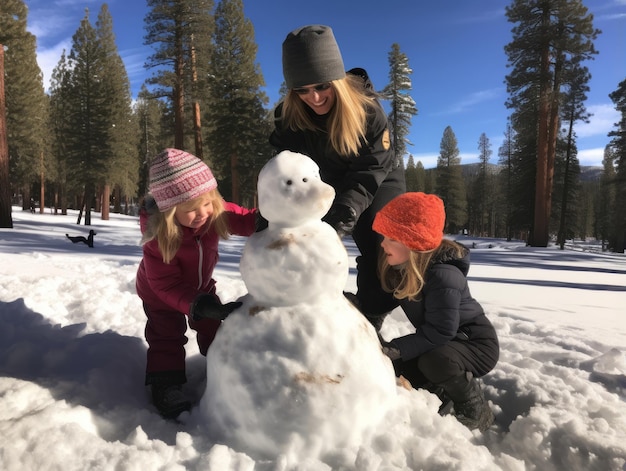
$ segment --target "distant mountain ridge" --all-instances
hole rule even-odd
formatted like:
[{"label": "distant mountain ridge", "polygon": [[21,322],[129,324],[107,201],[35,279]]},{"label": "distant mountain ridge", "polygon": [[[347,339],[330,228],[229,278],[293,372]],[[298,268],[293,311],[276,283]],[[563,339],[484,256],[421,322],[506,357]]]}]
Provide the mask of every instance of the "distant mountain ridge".
[{"label": "distant mountain ridge", "polygon": [[[580,181],[595,181],[600,179],[603,172],[603,167],[599,166],[581,166],[580,167],[581,172],[580,177]],[[478,173],[481,164],[477,162],[478,163],[461,164],[463,177],[469,177]],[[493,174],[497,173],[502,167],[500,164],[487,163],[487,167],[489,172]]]}]

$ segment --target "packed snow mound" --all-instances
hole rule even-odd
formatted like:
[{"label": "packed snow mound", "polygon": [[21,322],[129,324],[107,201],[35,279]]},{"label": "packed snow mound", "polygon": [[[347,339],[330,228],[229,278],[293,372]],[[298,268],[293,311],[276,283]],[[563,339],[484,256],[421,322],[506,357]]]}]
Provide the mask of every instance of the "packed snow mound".
[{"label": "packed snow mound", "polygon": [[282,307],[258,308],[253,297],[247,296],[242,307],[227,319],[211,347],[207,360],[207,387],[200,406],[213,430],[220,430],[219,439],[233,448],[260,459],[271,459],[281,455],[292,456],[296,459],[318,458],[333,450],[358,447],[383,417],[396,394],[395,378],[391,364],[382,354],[374,329],[348,302],[340,298],[329,299],[315,305],[305,304]]},{"label": "packed snow mound", "polygon": [[334,190],[320,180],[318,166],[305,155],[283,152],[267,163],[260,174],[258,184],[260,212],[269,220],[268,229],[249,237],[241,261],[242,278],[249,291],[242,306],[225,320],[207,354],[207,385],[200,406],[201,412],[221,441],[258,459],[272,459],[285,455],[290,463],[319,458],[334,451],[358,447],[373,432],[397,394],[394,371],[390,362],[382,353],[376,333],[372,326],[342,295],[348,275],[348,257],[344,246],[334,230],[320,219],[329,209],[334,197]]}]

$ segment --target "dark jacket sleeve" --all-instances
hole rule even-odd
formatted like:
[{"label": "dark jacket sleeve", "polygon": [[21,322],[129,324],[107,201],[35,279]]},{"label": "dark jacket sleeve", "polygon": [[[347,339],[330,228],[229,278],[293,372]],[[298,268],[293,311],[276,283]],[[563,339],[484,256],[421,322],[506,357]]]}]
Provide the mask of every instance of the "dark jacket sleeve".
[{"label": "dark jacket sleeve", "polygon": [[370,206],[379,187],[395,167],[395,154],[391,144],[387,118],[382,107],[376,107],[368,114],[368,123],[366,135],[366,142],[362,143],[358,156],[349,158],[349,167],[344,179],[343,187],[336,197],[335,202],[352,207],[358,216]]}]

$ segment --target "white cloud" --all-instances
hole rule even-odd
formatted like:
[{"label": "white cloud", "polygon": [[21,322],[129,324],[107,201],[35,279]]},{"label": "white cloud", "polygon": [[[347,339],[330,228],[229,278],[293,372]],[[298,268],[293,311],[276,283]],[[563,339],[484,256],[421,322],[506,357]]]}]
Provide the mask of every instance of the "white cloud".
[{"label": "white cloud", "polygon": [[503,88],[497,88],[493,89],[490,89],[478,91],[470,94],[466,97],[440,113],[436,113],[433,115],[445,115],[461,113],[474,106],[492,100],[501,96]]},{"label": "white cloud", "polygon": [[50,82],[52,71],[58,64],[64,49],[66,54],[69,54],[71,47],[71,39],[68,38],[49,48],[44,49],[40,48],[37,49],[37,62],[43,74],[43,80],[44,88],[47,92],[50,87]]},{"label": "white cloud", "polygon": [[59,14],[58,10],[54,10],[47,8],[39,8],[29,7],[27,30],[36,36],[38,44],[44,45],[55,37],[58,42],[59,32],[64,31],[73,31],[78,28],[81,17],[76,15],[72,12],[64,12],[64,14]]},{"label": "white cloud", "polygon": [[[420,153],[422,154],[411,153],[413,156],[416,165],[419,160],[422,164],[425,169],[434,168],[437,166],[438,154],[432,153]],[[405,168],[408,161],[408,153],[405,157]]]},{"label": "white cloud", "polygon": [[605,136],[614,128],[614,124],[619,121],[619,113],[612,104],[600,104],[596,105],[591,105],[587,107],[587,111],[592,114],[589,123],[578,122],[575,126],[575,130],[578,137],[582,138],[594,136]]},{"label": "white cloud", "polygon": [[581,166],[602,166],[602,162],[604,155],[604,148],[591,148],[589,149],[579,150],[577,155],[579,162]]}]

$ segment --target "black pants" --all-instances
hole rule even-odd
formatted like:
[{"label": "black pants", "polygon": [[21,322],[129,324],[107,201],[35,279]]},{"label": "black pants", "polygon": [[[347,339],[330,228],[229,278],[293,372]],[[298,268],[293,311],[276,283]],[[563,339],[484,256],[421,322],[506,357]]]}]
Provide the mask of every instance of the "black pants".
[{"label": "black pants", "polygon": [[361,214],[353,232],[352,236],[360,253],[356,260],[357,264],[357,297],[360,309],[367,317],[376,317],[384,315],[399,305],[398,301],[393,296],[382,289],[378,275],[378,261],[381,250],[380,244],[384,237],[372,230],[372,223],[377,212],[390,201],[397,196],[405,192],[404,178],[400,167],[390,174],[390,178],[381,184],[371,205]]},{"label": "black pants", "polygon": [[416,389],[428,383],[438,384],[469,371],[476,377],[484,376],[495,367],[499,358],[499,344],[495,330],[486,317],[482,316],[481,325],[471,326],[471,336],[469,340],[461,340],[455,339],[408,361],[398,360],[392,361],[396,376],[403,375]]}]

